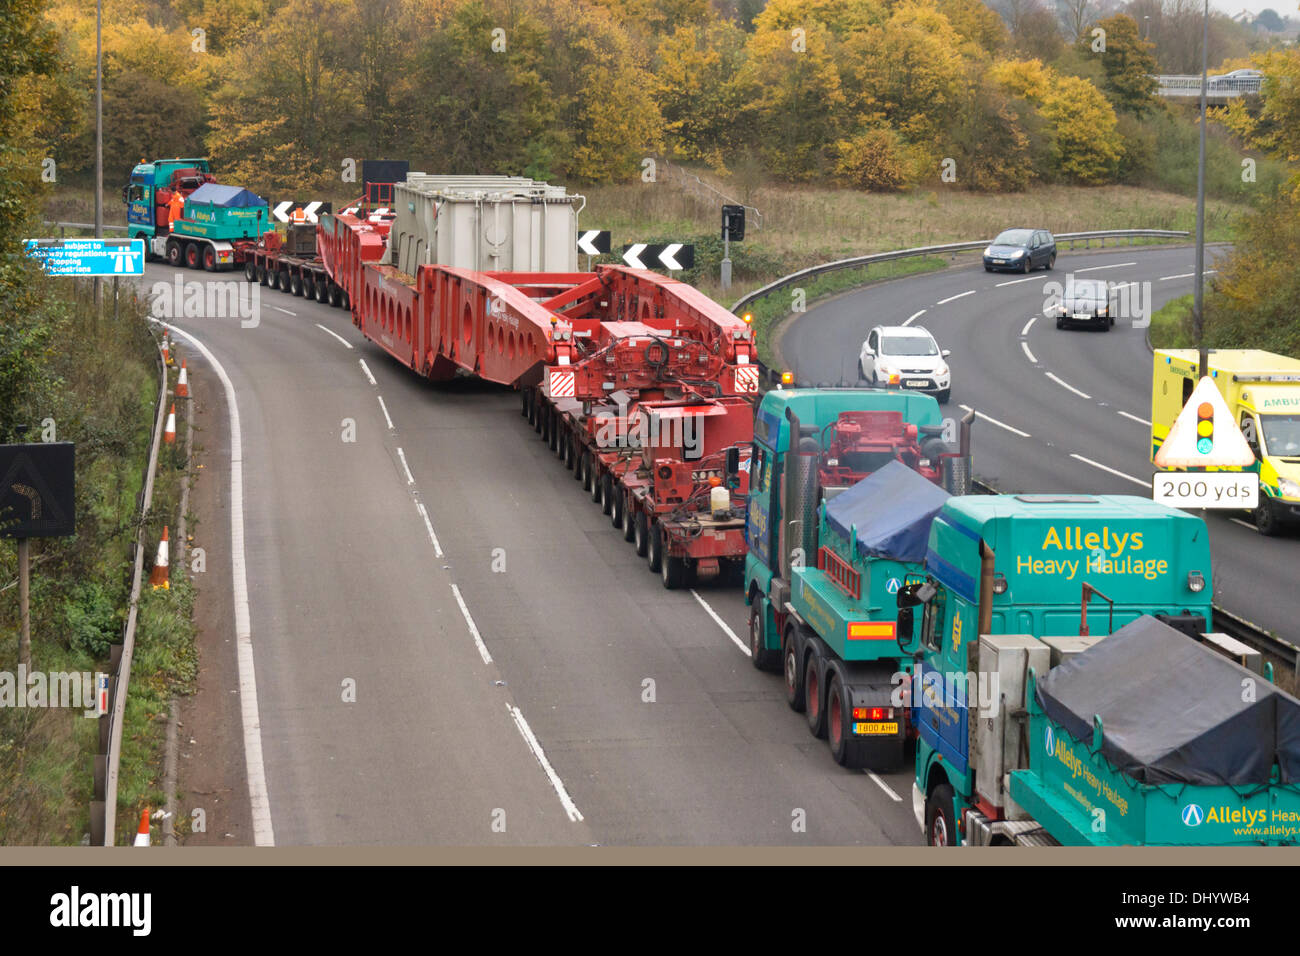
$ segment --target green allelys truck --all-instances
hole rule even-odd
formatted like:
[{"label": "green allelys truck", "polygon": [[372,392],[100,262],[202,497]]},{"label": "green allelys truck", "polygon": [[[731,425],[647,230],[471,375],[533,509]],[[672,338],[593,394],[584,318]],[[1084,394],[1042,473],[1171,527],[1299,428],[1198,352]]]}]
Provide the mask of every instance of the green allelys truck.
[{"label": "green allelys truck", "polygon": [[[782,671],[788,705],[805,714],[810,732],[827,740],[834,760],[847,767],[880,769],[902,765],[910,729],[907,707],[893,703],[899,680],[912,666],[897,637],[895,595],[907,575],[921,570],[927,540],[922,526],[941,508],[950,490],[964,491],[969,480],[969,414],[961,426],[944,422],[935,398],[902,390],[822,389],[778,389],[766,393],[756,413],[746,531],[745,593],[750,609],[749,647],[756,668]],[[894,507],[906,505],[905,519]]]},{"label": "green allelys truck", "polygon": [[[1133,496],[999,495],[951,497],[930,524],[924,574],[909,578],[897,597],[899,634],[909,633],[920,610],[909,701],[918,731],[913,805],[928,843],[935,845],[1174,843],[1215,843],[1228,837],[1194,823],[1199,812],[1213,825],[1226,813],[1229,824],[1258,809],[1256,797],[1228,796],[1233,786],[1280,788],[1263,801],[1292,801],[1290,767],[1269,769],[1276,733],[1264,731],[1267,716],[1291,700],[1261,678],[1197,642],[1211,622],[1211,564],[1207,528],[1199,518]],[[1189,824],[1165,825],[1174,810],[1187,810]],[[1245,694],[1264,704],[1235,707]]]}]

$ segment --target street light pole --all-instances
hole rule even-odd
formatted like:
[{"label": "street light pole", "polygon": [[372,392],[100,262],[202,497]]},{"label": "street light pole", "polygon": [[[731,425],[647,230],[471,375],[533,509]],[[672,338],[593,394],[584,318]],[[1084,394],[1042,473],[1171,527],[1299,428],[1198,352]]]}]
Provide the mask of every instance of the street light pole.
[{"label": "street light pole", "polygon": [[[103,143],[102,84],[102,0],[97,0],[96,5],[96,141],[94,222],[96,239],[103,237]],[[94,321],[98,323],[102,302],[102,284],[99,276],[93,279]]]},{"label": "street light pole", "polygon": [[1199,356],[1198,378],[1206,377],[1208,368],[1208,353],[1204,341],[1203,287],[1204,281],[1204,231],[1207,121],[1208,44],[1209,0],[1205,0],[1202,48],[1203,67],[1200,100],[1200,116],[1196,226],[1196,242],[1193,317],[1193,321]]}]

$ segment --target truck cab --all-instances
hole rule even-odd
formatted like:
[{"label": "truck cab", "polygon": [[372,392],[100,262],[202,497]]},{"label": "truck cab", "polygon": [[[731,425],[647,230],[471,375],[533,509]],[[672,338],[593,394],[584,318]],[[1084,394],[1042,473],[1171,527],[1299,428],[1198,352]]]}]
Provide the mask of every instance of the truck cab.
[{"label": "truck cab", "polygon": [[972,719],[998,709],[998,692],[980,671],[979,648],[982,635],[1022,635],[1026,641],[1043,641],[1067,655],[1148,614],[1187,634],[1205,633],[1211,624],[1211,562],[1207,527],[1201,519],[1138,497],[1077,495],[997,495],[951,497],[931,525],[924,574],[907,581],[897,597],[899,633],[908,632],[919,613],[920,627],[910,651],[915,662],[910,691],[918,738],[913,803],[931,845],[954,845],[963,841],[970,813],[997,824],[1005,816],[1006,779],[981,779],[971,756]]},{"label": "truck cab", "polygon": [[[1207,369],[1258,461],[1247,469],[1260,473],[1260,501],[1252,516],[1259,532],[1270,536],[1300,522],[1300,360],[1258,350],[1210,350]],[[1151,440],[1153,459],[1198,380],[1199,362],[1196,350],[1156,350],[1154,357]]]},{"label": "truck cab", "polygon": [[123,189],[123,201],[127,208],[127,224],[129,237],[145,239],[147,249],[151,238],[165,235],[169,232],[168,204],[174,192],[187,196],[205,183],[214,181],[207,158],[177,158],[138,164],[131,171],[128,183]]}]

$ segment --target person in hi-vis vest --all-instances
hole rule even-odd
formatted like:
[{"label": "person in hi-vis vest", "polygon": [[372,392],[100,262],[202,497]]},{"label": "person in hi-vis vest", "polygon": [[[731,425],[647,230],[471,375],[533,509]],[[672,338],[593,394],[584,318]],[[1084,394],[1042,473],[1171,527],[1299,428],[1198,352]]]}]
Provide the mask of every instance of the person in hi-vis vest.
[{"label": "person in hi-vis vest", "polygon": [[168,224],[170,228],[178,218],[182,218],[184,198],[178,191],[174,191],[168,205],[169,209],[169,215]]}]

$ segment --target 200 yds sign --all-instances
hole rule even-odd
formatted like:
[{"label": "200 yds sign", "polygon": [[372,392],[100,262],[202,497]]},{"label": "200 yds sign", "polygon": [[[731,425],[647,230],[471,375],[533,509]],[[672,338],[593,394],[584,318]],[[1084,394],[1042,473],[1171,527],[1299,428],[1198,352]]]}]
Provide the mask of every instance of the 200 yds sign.
[{"label": "200 yds sign", "polygon": [[1253,509],[1258,506],[1259,492],[1259,474],[1252,472],[1229,472],[1195,473],[1178,472],[1174,473],[1160,473],[1153,476],[1153,497],[1156,502],[1178,508],[1210,508]]}]

